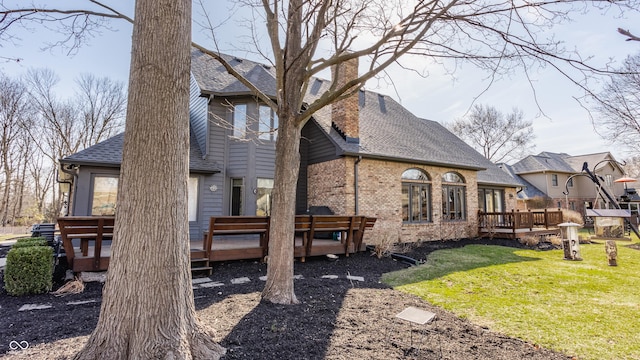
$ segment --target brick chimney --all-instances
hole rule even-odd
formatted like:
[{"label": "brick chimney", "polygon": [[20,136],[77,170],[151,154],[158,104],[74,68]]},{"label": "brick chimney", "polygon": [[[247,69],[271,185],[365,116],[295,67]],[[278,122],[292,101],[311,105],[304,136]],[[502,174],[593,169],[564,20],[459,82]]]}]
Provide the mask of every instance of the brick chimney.
[{"label": "brick chimney", "polygon": [[[359,143],[359,93],[358,91],[344,99],[332,104],[332,126],[341,133],[347,142]],[[357,78],[358,74],[358,58],[353,59],[336,65],[332,68],[333,80],[337,82],[337,88],[351,80]]]}]

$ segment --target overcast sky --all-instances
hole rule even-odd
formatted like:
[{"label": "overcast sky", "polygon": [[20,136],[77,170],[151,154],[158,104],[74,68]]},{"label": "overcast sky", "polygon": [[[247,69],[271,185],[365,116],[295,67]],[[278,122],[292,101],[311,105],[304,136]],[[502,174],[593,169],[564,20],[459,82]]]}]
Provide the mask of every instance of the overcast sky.
[{"label": "overcast sky", "polygon": [[[587,112],[574,98],[582,95],[579,90],[551,68],[534,70],[530,75],[532,83],[519,73],[495,82],[488,91],[484,92],[489,81],[486,74],[469,65],[456,69],[454,76],[444,74],[442,67],[428,64],[422,59],[412,58],[404,61],[405,65],[428,71],[429,76],[425,78],[397,67],[388,71],[394,85],[376,81],[367,82],[367,89],[390,95],[419,117],[446,123],[465,115],[474,102],[493,106],[506,113],[517,107],[523,110],[526,118],[533,121],[536,136],[534,154],[542,151],[559,152],[577,155],[606,151],[610,151],[619,159],[627,156],[624,152],[605,142],[595,133]],[[126,82],[128,77],[131,41],[131,25],[124,22],[112,22],[111,26],[115,31],[105,30],[71,57],[61,49],[42,51],[43,41],[52,41],[52,32],[35,27],[30,31],[19,31],[20,41],[0,44],[0,56],[21,58],[20,63],[0,61],[0,70],[12,76],[22,74],[30,68],[49,68],[54,70],[61,79],[58,94],[71,97],[74,81],[80,73],[91,73]],[[572,24],[551,30],[566,42],[567,48],[578,49],[584,56],[592,56],[594,64],[602,64],[612,59],[617,62],[640,51],[640,43],[627,41],[615,31],[619,27],[640,33],[640,16],[638,12],[621,17],[616,11],[608,14],[593,13],[583,16],[577,16]],[[234,50],[239,44],[238,34],[246,31],[230,20],[216,32],[221,50],[243,57],[254,57],[246,52]],[[211,41],[194,24],[194,41],[213,49]],[[221,16],[226,13],[220,5],[227,0],[215,0],[216,16]],[[123,11],[128,14],[133,13],[131,5]],[[534,87],[538,102],[534,101]]]}]

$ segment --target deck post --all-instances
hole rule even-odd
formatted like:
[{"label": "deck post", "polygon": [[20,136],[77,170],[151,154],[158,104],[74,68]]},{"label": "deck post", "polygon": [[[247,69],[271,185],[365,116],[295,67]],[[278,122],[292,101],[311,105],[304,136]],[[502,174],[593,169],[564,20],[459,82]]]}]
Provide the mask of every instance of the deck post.
[{"label": "deck post", "polygon": [[94,253],[94,270],[99,272],[100,268],[101,258],[101,252],[103,236],[104,226],[104,218],[98,218],[98,226],[97,235],[95,240]]},{"label": "deck post", "polygon": [[548,213],[547,208],[545,208],[544,211],[544,223],[545,229],[547,229],[549,228]]}]

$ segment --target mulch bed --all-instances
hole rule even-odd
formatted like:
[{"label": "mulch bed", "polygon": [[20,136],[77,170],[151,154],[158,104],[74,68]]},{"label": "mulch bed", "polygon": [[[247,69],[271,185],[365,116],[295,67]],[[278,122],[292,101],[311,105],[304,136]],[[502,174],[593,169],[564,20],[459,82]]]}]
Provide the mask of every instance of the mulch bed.
[{"label": "mulch bed", "polygon": [[[296,294],[301,303],[292,307],[260,302],[260,293],[265,283],[258,278],[266,274],[266,265],[250,261],[216,263],[211,280],[226,284],[220,287],[194,289],[195,302],[200,320],[217,331],[216,339],[228,350],[224,359],[458,359],[568,359],[572,357],[516,339],[507,337],[459,318],[414,296],[396,291],[379,282],[380,274],[404,268],[409,265],[386,257],[380,259],[368,253],[359,253],[333,261],[321,256],[295,265],[295,274],[304,277],[295,281]],[[66,359],[79,349],[96,325],[100,307],[102,284],[87,283],[84,293],[58,298],[50,294],[20,297],[10,297],[0,288],[0,308],[2,323],[0,327],[0,355],[10,359]],[[394,319],[394,315],[411,305],[435,313],[436,319],[425,326],[413,326]],[[430,242],[409,250],[408,255],[422,261],[434,250],[462,246],[479,241],[464,240],[456,242]],[[49,309],[17,312],[22,304],[49,304]],[[11,341],[30,343],[29,349],[8,352]],[[482,241],[488,243],[522,247],[519,243],[512,241]],[[249,277],[250,282],[242,284],[231,284],[231,278]],[[349,280],[347,275],[364,277],[365,281]],[[339,279],[324,279],[322,275],[338,275]],[[78,305],[67,305],[68,302],[93,301]]]}]

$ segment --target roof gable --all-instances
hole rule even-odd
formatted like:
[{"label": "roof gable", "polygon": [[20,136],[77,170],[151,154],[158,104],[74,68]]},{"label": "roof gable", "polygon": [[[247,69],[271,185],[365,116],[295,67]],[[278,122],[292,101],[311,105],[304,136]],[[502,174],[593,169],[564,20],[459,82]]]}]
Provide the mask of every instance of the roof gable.
[{"label": "roof gable", "polygon": [[[586,162],[592,171],[594,166],[599,165],[597,170],[608,164],[618,168],[620,172],[623,172],[622,168],[615,161],[615,160],[610,152],[604,152],[598,153],[574,156],[567,158],[567,162],[573,167],[576,172],[582,171],[583,165]],[[606,160],[614,160],[612,162]]]}]

